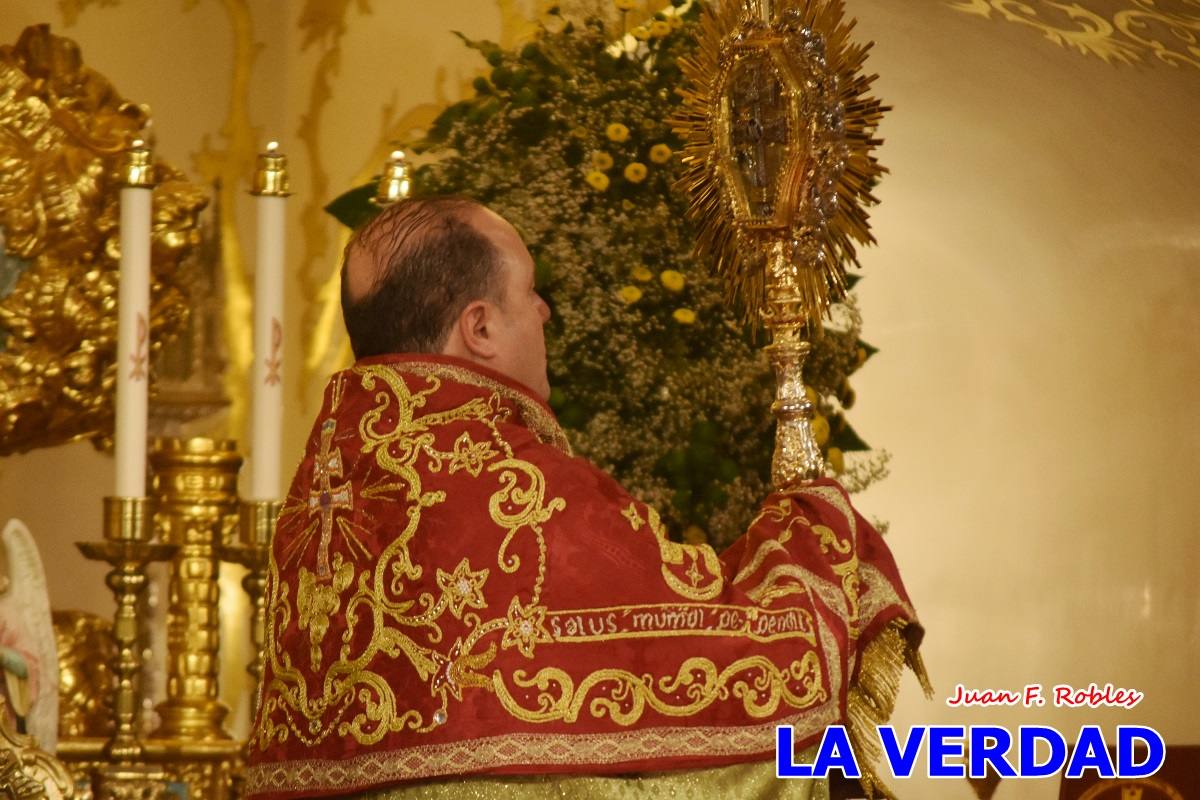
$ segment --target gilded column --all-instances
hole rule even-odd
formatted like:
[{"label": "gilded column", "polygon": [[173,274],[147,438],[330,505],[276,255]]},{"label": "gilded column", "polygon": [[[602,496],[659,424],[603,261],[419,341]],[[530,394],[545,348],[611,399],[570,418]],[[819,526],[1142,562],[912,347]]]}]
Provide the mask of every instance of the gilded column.
[{"label": "gilded column", "polygon": [[176,544],[179,548],[171,564],[167,621],[167,699],[157,707],[161,723],[153,738],[173,738],[193,741],[230,738],[221,725],[229,709],[218,701],[219,645],[219,550],[226,532],[236,525],[238,511],[237,476],[242,460],[231,441],[194,438],[159,440],[152,456],[153,488],[158,510],[156,521],[163,541]]}]

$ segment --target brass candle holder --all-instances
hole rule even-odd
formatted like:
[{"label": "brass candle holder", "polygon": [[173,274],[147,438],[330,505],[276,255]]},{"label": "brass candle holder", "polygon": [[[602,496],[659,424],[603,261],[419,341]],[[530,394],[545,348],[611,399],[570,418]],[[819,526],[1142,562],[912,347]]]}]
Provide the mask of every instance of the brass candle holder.
[{"label": "brass candle holder", "polygon": [[139,693],[141,666],[138,645],[141,638],[138,603],[147,583],[146,567],[149,563],[169,559],[177,549],[173,545],[152,542],[147,517],[148,502],[147,498],[105,497],[104,502],[104,540],[99,542],[81,542],[76,545],[87,559],[107,562],[114,568],[106,575],[106,582],[116,601],[113,634],[118,654],[114,668],[116,686],[113,703],[114,733],[103,749],[105,757],[122,764],[134,764],[142,755],[144,750],[140,735],[141,702]]},{"label": "brass candle holder", "polygon": [[370,202],[379,207],[387,207],[409,196],[411,188],[409,168],[404,151],[394,150],[385,164],[383,173],[377,184],[376,193]]},{"label": "brass candle holder", "polygon": [[[240,508],[238,539],[222,545],[219,553],[222,560],[241,565],[247,569],[242,585],[250,600],[252,611],[251,627],[250,631],[253,659],[247,666],[247,671],[254,680],[256,704],[258,694],[257,689],[262,676],[263,652],[265,640],[267,568],[270,544],[282,504],[278,501],[242,501]],[[258,709],[251,707],[252,715]]]},{"label": "brass candle holder", "polygon": [[157,508],[155,520],[164,540],[178,546],[170,566],[167,620],[167,699],[156,708],[162,721],[152,738],[199,742],[230,739],[222,726],[229,709],[218,700],[219,642],[219,569],[218,548],[224,543],[225,533],[236,521],[237,504],[236,481],[242,459],[231,441],[202,438],[182,439],[158,439],[150,457],[154,475],[152,484]]},{"label": "brass candle holder", "polygon": [[251,194],[257,196],[268,196],[285,197],[291,194],[290,189],[287,162],[287,157],[278,151],[278,143],[273,141],[268,144],[266,151],[258,155],[256,162],[256,168],[252,178]]}]

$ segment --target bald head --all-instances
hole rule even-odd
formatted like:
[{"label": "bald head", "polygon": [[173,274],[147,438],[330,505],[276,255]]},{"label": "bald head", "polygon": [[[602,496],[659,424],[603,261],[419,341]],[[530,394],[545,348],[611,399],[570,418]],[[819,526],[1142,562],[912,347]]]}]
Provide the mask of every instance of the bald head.
[{"label": "bald head", "polygon": [[353,235],[344,252],[341,282],[343,316],[356,358],[402,352],[440,353],[456,317],[468,303],[483,298],[496,299],[500,286],[500,262],[495,248],[479,224],[492,216],[484,207],[463,197],[408,198],[385,209]]}]

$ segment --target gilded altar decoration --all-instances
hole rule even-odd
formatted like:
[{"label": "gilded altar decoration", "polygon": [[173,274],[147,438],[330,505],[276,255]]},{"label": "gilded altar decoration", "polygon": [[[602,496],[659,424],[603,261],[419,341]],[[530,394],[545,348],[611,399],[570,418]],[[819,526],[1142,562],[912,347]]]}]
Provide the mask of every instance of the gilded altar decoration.
[{"label": "gilded altar decoration", "polygon": [[113,719],[107,704],[116,684],[111,665],[117,654],[112,632],[112,621],[87,612],[55,610],[53,614],[59,665],[59,733],[65,739],[92,738],[107,738],[113,732]]},{"label": "gilded altar decoration", "polygon": [[[47,25],[26,28],[15,45],[0,47],[0,113],[5,133],[0,139],[0,230],[4,234],[0,277],[0,456],[90,436],[99,442],[111,435],[116,364],[116,315],[120,166],[122,152],[148,123],[147,112],[119,94],[105,78],[84,65],[76,43],[51,34]],[[120,367],[143,371],[163,342],[180,329],[187,316],[187,298],[178,267],[198,240],[197,215],[207,202],[203,191],[165,163],[155,163],[159,184],[153,210],[151,316],[144,323],[148,346],[137,363]]]},{"label": "gilded altar decoration", "polygon": [[873,244],[866,207],[875,202],[869,191],[884,171],[872,153],[881,142],[873,136],[886,107],[868,94],[874,78],[862,72],[870,46],[851,41],[853,21],[844,19],[842,0],[740,0],[706,14],[697,53],[680,62],[689,85],[674,128],[687,143],[681,157],[686,167],[679,183],[691,199],[689,214],[698,227],[696,253],[710,259],[725,282],[728,302],[740,306],[751,325],[764,324],[771,336],[768,352],[777,374],[777,395],[772,408],[778,421],[771,480],[779,489],[812,480],[824,473],[824,461],[810,423],[816,414],[803,385],[802,368],[832,304],[847,295],[846,265],[857,263],[855,244]]},{"label": "gilded altar decoration", "polygon": [[75,782],[64,765],[47,752],[39,748],[33,738],[18,734],[10,728],[6,720],[7,712],[4,698],[0,696],[0,796],[10,800],[72,800],[75,796]]},{"label": "gilded altar decoration", "polygon": [[1144,63],[1152,59],[1171,66],[1200,68],[1200,0],[1125,0],[1116,4],[1117,10],[1091,10],[1079,3],[1067,5],[1043,0],[1037,4],[1020,0],[950,0],[951,8],[988,19],[996,18],[1040,31],[1046,39],[1060,46],[1100,58],[1110,64]]},{"label": "gilded altar decoration", "polygon": [[892,626],[911,627],[915,617],[886,548],[833,482],[823,482],[772,497],[741,540],[720,556],[708,545],[673,542],[658,515],[586,461],[572,457],[550,410],[518,385],[488,370],[445,356],[383,356],[362,360],[331,378],[302,462],[282,508],[269,556],[262,694],[248,750],[247,794],[260,799],[345,794],[404,781],[502,771],[525,773],[622,773],[764,760],[773,752],[776,724],[797,725],[806,746],[842,717],[851,687],[850,665]]}]

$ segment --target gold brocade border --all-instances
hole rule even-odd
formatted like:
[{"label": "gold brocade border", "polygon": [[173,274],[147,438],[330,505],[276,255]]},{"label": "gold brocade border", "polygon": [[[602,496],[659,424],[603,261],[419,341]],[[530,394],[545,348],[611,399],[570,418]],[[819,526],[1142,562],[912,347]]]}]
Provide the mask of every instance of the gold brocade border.
[{"label": "gold brocade border", "polygon": [[[394,786],[358,795],[354,800],[461,800],[465,798],[504,798],[508,800],[620,800],[662,797],[725,800],[729,798],[772,798],[776,800],[830,800],[827,780],[778,780],[774,761],[757,761],[718,767],[625,775],[601,775],[551,774],[516,776],[477,776]],[[818,749],[816,745],[795,756],[796,763],[813,763]]]},{"label": "gold brocade border", "polygon": [[1200,0],[1175,0],[1176,10],[1166,10],[1154,0],[1128,0],[1130,7],[1107,15],[1087,9],[1080,3],[1067,4],[1042,0],[1038,6],[1027,0],[948,0],[952,9],[990,19],[994,16],[1041,31],[1046,39],[1062,47],[1098,57],[1108,63],[1134,64],[1144,61],[1146,55],[1152,55],[1160,61],[1174,67],[1185,66],[1200,67]]},{"label": "gold brocade border", "polygon": [[777,725],[796,725],[798,738],[813,735],[837,720],[837,706],[827,703],[823,708],[759,725],[739,727],[670,727],[609,734],[511,734],[408,748],[396,752],[372,753],[345,760],[304,760],[254,766],[246,769],[246,793],[338,790],[349,793],[374,785],[477,772],[511,766],[593,766],[702,755],[716,758],[760,755],[774,752],[774,733]]}]

